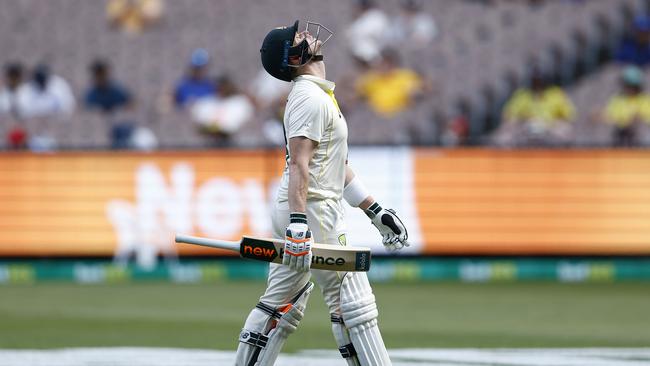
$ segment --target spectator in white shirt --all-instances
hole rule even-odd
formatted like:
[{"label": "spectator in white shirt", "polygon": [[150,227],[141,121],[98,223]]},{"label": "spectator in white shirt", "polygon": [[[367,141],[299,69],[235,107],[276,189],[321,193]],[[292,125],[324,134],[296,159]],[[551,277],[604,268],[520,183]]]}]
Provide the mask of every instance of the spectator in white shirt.
[{"label": "spectator in white shirt", "polygon": [[372,63],[378,59],[386,41],[386,33],[389,28],[390,24],[389,18],[383,11],[376,7],[374,0],[356,0],[356,17],[346,30],[346,36],[348,44],[348,48],[352,54],[357,60],[368,64]]},{"label": "spectator in white shirt", "polygon": [[291,89],[291,83],[280,80],[272,76],[262,68],[257,74],[249,85],[247,94],[250,96],[256,108],[255,117],[262,116],[264,121],[262,127],[262,132],[267,143],[274,146],[285,146],[285,141],[283,124],[282,120],[287,97]]},{"label": "spectator in white shirt", "polygon": [[191,107],[191,114],[194,121],[199,124],[200,131],[213,137],[216,144],[229,144],[231,138],[243,125],[247,123],[253,118],[255,110],[253,104],[247,96],[239,91],[238,86],[228,76],[222,76],[218,81],[219,89],[219,93],[217,97],[204,97],[197,100]]},{"label": "spectator in white shirt", "polygon": [[34,69],[32,80],[19,90],[18,95],[18,103],[19,113],[22,118],[41,118],[70,115],[75,110],[75,100],[69,84],[62,78],[56,75],[51,74],[49,68],[45,65],[39,65]]},{"label": "spectator in white shirt", "polygon": [[257,108],[261,109],[265,109],[279,102],[284,104],[291,89],[291,83],[279,80],[270,75],[264,69],[260,69],[249,86],[248,93],[252,98]]}]

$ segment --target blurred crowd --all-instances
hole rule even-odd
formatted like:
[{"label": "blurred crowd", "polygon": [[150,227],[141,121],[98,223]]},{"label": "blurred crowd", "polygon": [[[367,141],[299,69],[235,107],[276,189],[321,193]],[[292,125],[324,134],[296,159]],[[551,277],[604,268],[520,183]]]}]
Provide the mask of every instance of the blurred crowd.
[{"label": "blurred crowd", "polygon": [[[346,115],[367,111],[366,117],[384,125],[383,131],[388,134],[406,134],[395,142],[434,144],[454,146],[477,142],[469,139],[471,101],[461,99],[452,107],[453,112],[434,119],[430,101],[437,98],[441,87],[426,70],[406,65],[403,58],[414,59],[421,63],[434,62],[423,55],[435,45],[441,32],[454,30],[440,29],[433,15],[423,10],[423,0],[400,0],[399,7],[385,10],[373,0],[354,0],[351,18],[343,34],[350,65],[337,81],[337,99]],[[129,80],[121,80],[113,72],[109,58],[97,58],[88,64],[88,82],[85,91],[73,91],[69,83],[46,62],[30,65],[17,61],[6,64],[0,90],[0,120],[6,127],[5,146],[12,149],[30,149],[36,151],[50,151],[60,147],[51,131],[64,125],[66,119],[79,110],[99,115],[107,121],[110,146],[116,149],[128,148],[150,150],[159,146],[157,133],[131,113],[141,102],[129,86]],[[283,105],[291,85],[274,79],[261,69],[246,85],[239,84],[229,73],[215,74],[213,55],[205,48],[196,47],[187,57],[186,69],[177,71],[178,80],[156,104],[160,110],[172,110],[183,114],[194,123],[196,133],[202,135],[211,146],[237,146],[232,137],[258,117],[264,119],[259,132],[267,145],[284,145],[282,123]],[[574,127],[578,112],[565,86],[539,65],[531,63],[529,81],[517,86],[503,106],[500,120],[493,130],[485,132],[478,143],[506,147],[537,146],[574,146],[578,132]],[[650,62],[650,17],[637,14],[610,61],[620,65],[619,91],[609,96],[609,101],[589,117],[590,122],[611,127],[611,145],[628,147],[649,143],[645,139],[650,123],[650,96],[646,91],[646,67]],[[108,0],[105,11],[107,24],[114,31],[133,37],[152,29],[167,16],[164,0]],[[492,6],[516,0],[462,0]],[[540,7],[546,0],[528,0],[529,6]],[[408,128],[393,128],[396,122],[408,124]],[[82,100],[75,100],[75,95],[82,95]],[[563,0],[577,3],[581,0]]]},{"label": "blurred crowd", "polygon": [[[618,91],[610,96],[607,102],[598,110],[593,111],[589,117],[589,122],[596,124],[603,124],[610,127],[611,145],[618,147],[632,147],[650,143],[647,138],[650,128],[650,95],[646,90],[645,68],[650,62],[650,16],[641,15],[635,18],[629,32],[616,48],[613,61],[618,65]],[[537,70],[533,70],[530,85],[516,90],[503,109],[501,125],[493,135],[492,142],[499,146],[570,146],[574,144],[576,131],[573,125],[576,119],[576,108],[566,91],[552,82],[550,77]]]},{"label": "blurred crowd", "polygon": [[[60,127],[77,110],[77,102],[69,84],[66,80],[52,72],[47,64],[38,64],[30,70],[20,63],[11,63],[5,66],[4,85],[0,90],[0,118],[10,125],[7,134],[8,146],[13,149],[23,149],[28,148],[35,151],[49,151],[57,148],[57,141],[52,138],[52,130]],[[96,60],[89,67],[90,83],[85,91],[82,108],[107,116],[118,115],[120,111],[127,111],[133,106],[134,100],[129,91],[112,77],[110,66],[105,60]],[[127,140],[132,137],[130,124],[126,122],[117,122],[111,130],[114,148],[127,148],[133,146]],[[32,128],[29,134],[25,126],[28,120]]]}]

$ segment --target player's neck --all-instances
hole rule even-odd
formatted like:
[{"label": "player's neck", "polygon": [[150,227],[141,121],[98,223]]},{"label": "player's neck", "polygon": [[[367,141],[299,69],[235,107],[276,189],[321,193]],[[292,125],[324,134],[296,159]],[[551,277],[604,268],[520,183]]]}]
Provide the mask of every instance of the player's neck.
[{"label": "player's neck", "polygon": [[314,61],[316,62],[311,62],[301,67],[298,71],[298,75],[311,75],[322,79],[326,79],[326,72],[325,65],[323,61]]}]

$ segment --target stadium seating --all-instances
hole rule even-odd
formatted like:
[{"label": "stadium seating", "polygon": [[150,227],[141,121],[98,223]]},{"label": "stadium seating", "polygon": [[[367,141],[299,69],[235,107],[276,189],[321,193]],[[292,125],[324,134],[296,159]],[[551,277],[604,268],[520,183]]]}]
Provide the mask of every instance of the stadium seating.
[{"label": "stadium seating", "polygon": [[[589,77],[584,79],[572,86],[569,90],[569,94],[576,106],[577,110],[581,112],[578,116],[576,123],[576,146],[610,146],[612,143],[612,129],[599,118],[599,114],[602,113],[607,104],[609,99],[620,92],[620,82],[622,66],[617,64],[610,64]],[[641,144],[646,145],[650,143],[647,127],[640,130],[640,140]],[[650,75],[646,75],[645,82],[645,91],[649,90],[650,86]]]},{"label": "stadium seating", "polygon": [[[115,77],[129,87],[137,98],[133,119],[155,131],[162,148],[211,146],[209,140],[197,133],[188,117],[182,112],[161,108],[161,102],[184,72],[189,55],[195,47],[205,47],[212,55],[212,72],[227,73],[244,88],[260,68],[258,53],[260,40],[269,28],[291,22],[294,18],[318,20],[341,35],[351,20],[352,3],[348,1],[327,2],[316,0],[275,0],[244,3],[234,0],[166,0],[163,21],[139,35],[129,35],[109,28],[105,12],[105,2],[78,0],[0,0],[0,33],[8,36],[0,37],[0,65],[17,59],[31,66],[40,61],[49,62],[54,73],[68,79],[79,101],[89,83],[87,67],[96,57],[105,57],[112,63]],[[467,98],[472,104],[472,133],[478,136],[493,127],[500,106],[517,84],[526,82],[531,61],[535,60],[551,73],[564,75],[569,82],[575,78],[575,64],[580,62],[592,65],[599,49],[609,47],[624,29],[626,17],[644,8],[644,0],[547,1],[544,6],[530,7],[522,1],[497,1],[490,5],[467,1],[430,0],[423,2],[425,10],[433,14],[441,33],[429,49],[403,54],[405,64],[430,76],[439,89],[417,111],[390,121],[383,121],[362,108],[347,113],[351,128],[351,142],[359,144],[436,143],[441,129],[439,123],[450,116],[451,110],[460,98]],[[109,146],[108,121],[91,113],[79,110],[70,120],[56,126],[59,146],[73,148],[104,148]],[[351,68],[344,37],[333,37],[328,47],[328,76],[335,80]],[[234,138],[235,145],[246,146],[264,145],[260,117],[241,130]],[[588,91],[577,89],[574,93],[581,114],[591,109],[600,97],[587,96]],[[397,11],[396,1],[380,0],[379,6],[391,14]],[[393,133],[405,124],[407,133]]]}]

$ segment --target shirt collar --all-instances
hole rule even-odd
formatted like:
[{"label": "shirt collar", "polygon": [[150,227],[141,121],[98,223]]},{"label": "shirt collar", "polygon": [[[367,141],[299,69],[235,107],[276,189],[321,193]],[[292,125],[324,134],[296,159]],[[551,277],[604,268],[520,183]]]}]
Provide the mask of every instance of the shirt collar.
[{"label": "shirt collar", "polygon": [[317,77],[312,75],[305,74],[299,76],[294,79],[294,81],[305,80],[310,81],[316,84],[322,89],[327,92],[333,92],[335,88],[335,83],[331,81]]}]

